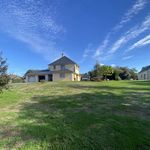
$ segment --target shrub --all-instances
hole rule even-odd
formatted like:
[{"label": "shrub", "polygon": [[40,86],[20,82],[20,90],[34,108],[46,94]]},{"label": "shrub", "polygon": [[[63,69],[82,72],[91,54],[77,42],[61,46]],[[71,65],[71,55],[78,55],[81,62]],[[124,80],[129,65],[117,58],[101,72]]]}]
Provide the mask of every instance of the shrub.
[{"label": "shrub", "polygon": [[8,84],[10,79],[8,74],[7,73],[8,65],[6,63],[6,59],[3,59],[2,55],[2,51],[0,54],[0,91],[1,93],[3,89],[8,89]]}]

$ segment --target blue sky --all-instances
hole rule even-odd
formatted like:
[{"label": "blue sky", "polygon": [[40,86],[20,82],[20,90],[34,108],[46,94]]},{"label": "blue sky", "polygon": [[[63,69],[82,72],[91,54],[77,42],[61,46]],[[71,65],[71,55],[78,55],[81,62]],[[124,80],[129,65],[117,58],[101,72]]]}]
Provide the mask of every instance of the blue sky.
[{"label": "blue sky", "polygon": [[92,69],[97,60],[102,64],[117,66],[125,66],[133,68],[134,67],[140,70],[142,66],[150,65],[150,0],[12,0],[0,0],[0,50],[3,51],[3,55],[8,59],[9,68],[9,72],[22,75],[29,69],[46,69],[48,64],[61,56],[62,52],[80,65],[81,73],[86,72]]}]

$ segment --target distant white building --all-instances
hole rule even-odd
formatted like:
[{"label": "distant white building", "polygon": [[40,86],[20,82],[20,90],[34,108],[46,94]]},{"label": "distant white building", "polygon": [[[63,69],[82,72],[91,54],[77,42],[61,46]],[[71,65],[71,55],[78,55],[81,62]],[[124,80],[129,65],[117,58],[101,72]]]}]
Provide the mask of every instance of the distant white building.
[{"label": "distant white building", "polygon": [[148,66],[143,67],[139,73],[138,74],[138,80],[150,80],[150,65]]}]

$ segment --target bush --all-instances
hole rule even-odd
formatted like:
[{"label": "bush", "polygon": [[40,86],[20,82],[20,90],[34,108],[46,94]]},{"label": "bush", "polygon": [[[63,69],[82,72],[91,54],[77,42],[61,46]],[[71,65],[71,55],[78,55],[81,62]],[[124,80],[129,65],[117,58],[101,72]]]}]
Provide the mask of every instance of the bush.
[{"label": "bush", "polygon": [[102,81],[102,78],[100,77],[95,77],[91,78],[91,81],[95,81],[98,82]]},{"label": "bush", "polygon": [[24,78],[17,75],[11,74],[10,77],[10,83],[24,83],[25,82]]},{"label": "bush", "polygon": [[1,93],[3,89],[8,89],[8,84],[10,79],[8,74],[7,73],[8,65],[7,67],[6,60],[2,58],[2,51],[0,54],[0,91]]}]

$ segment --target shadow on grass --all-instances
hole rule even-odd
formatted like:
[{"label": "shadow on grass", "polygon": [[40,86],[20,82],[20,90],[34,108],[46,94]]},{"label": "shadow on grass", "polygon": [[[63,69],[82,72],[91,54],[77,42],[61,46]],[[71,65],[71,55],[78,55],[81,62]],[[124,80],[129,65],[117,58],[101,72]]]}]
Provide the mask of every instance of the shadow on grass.
[{"label": "shadow on grass", "polygon": [[[149,90],[149,92],[146,92],[150,94],[150,84],[149,82],[135,81],[131,82],[130,80],[129,85],[130,83],[131,87],[124,85],[124,87],[118,86],[119,87],[113,86],[107,85],[107,84],[102,86],[101,84],[97,85],[98,86],[92,85],[84,85],[78,84],[74,85],[72,84],[68,85],[69,88],[73,88],[82,90],[83,89],[87,90],[90,89],[96,89],[100,90],[98,89],[106,90],[111,92],[113,89],[114,91],[117,90],[132,91],[141,90]],[[140,87],[143,85],[145,87]]]},{"label": "shadow on grass", "polygon": [[[28,149],[62,149],[80,150],[85,149],[122,149],[148,149],[150,146],[150,131],[149,127],[150,123],[147,119],[149,111],[149,107],[145,107],[145,106],[138,103],[138,99],[132,99],[134,96],[129,100],[128,97],[129,95],[125,92],[124,95],[116,95],[110,92],[105,92],[101,93],[85,93],[72,95],[62,96],[33,96],[31,102],[23,104],[20,110],[18,118],[18,125],[17,127],[19,135],[15,135],[20,143],[23,141],[24,142],[17,147]],[[9,143],[9,147],[13,147],[12,143]],[[15,147],[18,143],[13,143]],[[135,100],[137,103],[133,103]]]},{"label": "shadow on grass", "polygon": [[138,80],[139,81],[132,81],[131,83],[131,81],[127,83],[134,85],[140,86],[149,87],[150,90],[150,80],[146,81],[142,81]]}]

